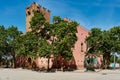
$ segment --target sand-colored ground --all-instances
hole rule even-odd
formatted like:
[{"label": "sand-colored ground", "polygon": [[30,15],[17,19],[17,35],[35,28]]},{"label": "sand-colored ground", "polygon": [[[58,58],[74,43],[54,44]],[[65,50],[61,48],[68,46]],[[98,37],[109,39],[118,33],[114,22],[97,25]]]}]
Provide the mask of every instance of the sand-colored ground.
[{"label": "sand-colored ground", "polygon": [[29,70],[21,69],[8,69],[0,68],[0,80],[120,80],[120,72],[119,68],[118,70],[103,70],[96,72],[84,72],[84,70],[78,70],[71,72],[63,72],[59,71],[52,73],[38,72]]}]

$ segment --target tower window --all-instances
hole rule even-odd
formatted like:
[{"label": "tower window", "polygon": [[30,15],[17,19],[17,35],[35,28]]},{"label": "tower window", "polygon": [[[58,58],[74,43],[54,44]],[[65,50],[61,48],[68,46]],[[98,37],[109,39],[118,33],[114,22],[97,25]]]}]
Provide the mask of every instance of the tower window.
[{"label": "tower window", "polygon": [[37,13],[41,12],[39,11],[41,10],[37,10]]},{"label": "tower window", "polygon": [[29,16],[31,14],[29,10],[27,13]]},{"label": "tower window", "polygon": [[37,5],[37,9],[40,9],[39,5],[38,7]]}]

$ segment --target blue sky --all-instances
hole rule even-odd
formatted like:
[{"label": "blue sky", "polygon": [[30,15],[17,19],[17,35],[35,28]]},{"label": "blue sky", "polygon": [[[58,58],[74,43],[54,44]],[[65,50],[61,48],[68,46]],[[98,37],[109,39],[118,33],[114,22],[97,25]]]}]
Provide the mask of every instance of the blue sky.
[{"label": "blue sky", "polygon": [[61,16],[62,18],[66,17],[76,21],[89,30],[94,27],[98,27],[104,30],[109,29],[114,26],[116,26],[120,25],[120,0],[1,0],[0,3],[0,25],[4,25],[6,28],[12,25],[16,26],[21,31],[25,32],[25,11],[26,7],[30,5],[32,2],[36,2],[41,5],[45,7],[51,11],[51,18],[52,20],[52,16]]}]

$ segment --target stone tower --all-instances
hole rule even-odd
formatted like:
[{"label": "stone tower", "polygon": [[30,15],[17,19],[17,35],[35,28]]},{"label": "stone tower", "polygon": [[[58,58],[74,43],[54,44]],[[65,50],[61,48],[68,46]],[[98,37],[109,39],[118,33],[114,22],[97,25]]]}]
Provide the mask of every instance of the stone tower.
[{"label": "stone tower", "polygon": [[47,9],[34,2],[30,5],[30,6],[26,8],[26,32],[31,31],[30,24],[30,22],[32,18],[34,15],[33,10],[39,12],[41,12],[44,16],[46,20],[46,22],[50,22],[50,10],[45,10]]}]

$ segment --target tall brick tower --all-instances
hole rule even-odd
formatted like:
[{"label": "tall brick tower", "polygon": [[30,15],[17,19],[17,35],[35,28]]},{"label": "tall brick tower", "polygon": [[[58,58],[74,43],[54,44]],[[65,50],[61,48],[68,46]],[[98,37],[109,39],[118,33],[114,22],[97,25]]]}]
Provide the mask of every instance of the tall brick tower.
[{"label": "tall brick tower", "polygon": [[34,2],[30,5],[30,6],[26,8],[26,32],[31,31],[30,26],[30,22],[32,18],[34,15],[33,10],[38,12],[42,12],[42,13],[44,16],[46,20],[46,22],[50,22],[50,10],[46,10],[46,8],[42,7],[38,4]]}]

